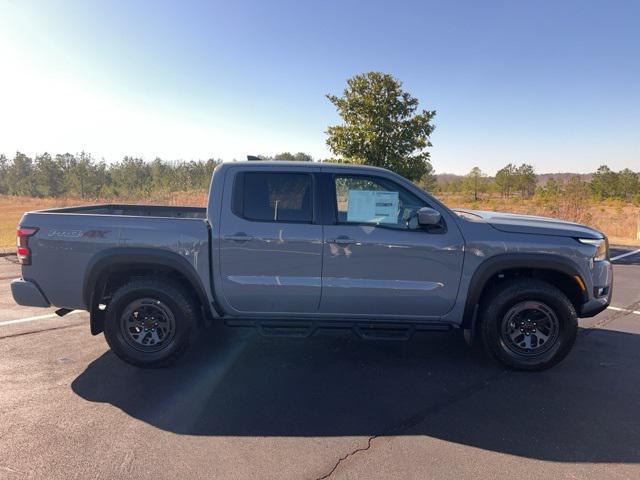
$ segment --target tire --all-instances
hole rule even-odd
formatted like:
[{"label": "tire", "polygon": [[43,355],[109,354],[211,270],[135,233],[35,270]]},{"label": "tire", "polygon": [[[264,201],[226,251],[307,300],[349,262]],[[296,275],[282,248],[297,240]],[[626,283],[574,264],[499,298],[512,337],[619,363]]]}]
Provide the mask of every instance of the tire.
[{"label": "tire", "polygon": [[169,280],[144,278],[131,281],[118,289],[107,306],[104,333],[106,340],[112,350],[119,358],[132,365],[145,368],[162,367],[171,365],[188,349],[191,336],[197,325],[198,309],[196,304],[181,286]]},{"label": "tire", "polygon": [[501,363],[513,369],[533,371],[547,369],[557,364],[566,357],[574,345],[577,334],[577,316],[573,305],[561,290],[548,283],[534,279],[520,279],[494,289],[482,309],[480,328],[485,350]]}]

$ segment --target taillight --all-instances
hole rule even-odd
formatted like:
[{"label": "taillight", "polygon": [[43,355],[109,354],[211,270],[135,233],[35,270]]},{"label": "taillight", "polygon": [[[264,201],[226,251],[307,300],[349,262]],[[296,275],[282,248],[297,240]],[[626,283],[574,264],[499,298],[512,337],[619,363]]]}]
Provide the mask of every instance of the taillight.
[{"label": "taillight", "polygon": [[31,265],[31,252],[29,246],[29,238],[33,236],[38,230],[38,228],[27,227],[23,227],[19,226],[17,230],[17,254],[18,260],[21,265]]}]

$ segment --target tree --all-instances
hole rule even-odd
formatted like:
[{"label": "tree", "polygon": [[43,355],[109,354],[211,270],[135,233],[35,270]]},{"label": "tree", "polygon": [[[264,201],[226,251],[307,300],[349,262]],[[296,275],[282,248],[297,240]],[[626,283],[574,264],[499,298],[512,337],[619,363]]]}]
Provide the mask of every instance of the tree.
[{"label": "tree", "polygon": [[36,180],[34,172],[33,160],[26,155],[17,151],[12,163],[7,170],[7,175],[8,193],[15,195],[34,196],[38,195]]},{"label": "tree", "polygon": [[4,154],[0,154],[0,194],[4,194],[8,193],[8,189],[7,180],[9,168],[9,162]]},{"label": "tree", "polygon": [[560,208],[559,217],[582,223],[589,223],[591,219],[591,215],[585,206],[588,202],[589,190],[589,185],[583,181],[577,176],[572,176],[565,185],[564,192],[560,201]]},{"label": "tree", "polygon": [[601,200],[607,198],[615,196],[617,193],[617,185],[618,181],[617,174],[610,169],[607,165],[601,165],[594,174],[591,183],[591,188],[594,194]]},{"label": "tree", "polygon": [[82,152],[76,156],[66,154],[62,160],[65,165],[68,191],[78,194],[82,199],[95,196],[95,164],[91,155],[85,152]]},{"label": "tree", "polygon": [[562,186],[560,182],[555,178],[551,177],[547,181],[545,185],[539,190],[543,198],[550,200],[557,200],[558,196],[562,193]]},{"label": "tree", "polygon": [[533,166],[527,164],[523,164],[517,168],[516,173],[516,186],[520,191],[523,198],[528,198],[532,196],[535,192],[536,184],[536,175]]},{"label": "tree", "polygon": [[625,200],[630,200],[640,189],[638,174],[634,172],[627,168],[617,173],[618,186],[617,190],[619,195]]},{"label": "tree", "polygon": [[483,173],[480,168],[476,166],[467,174],[464,181],[465,191],[473,194],[475,202],[478,200],[478,193],[485,190],[486,182],[486,174]]},{"label": "tree", "polygon": [[420,180],[416,182],[419,187],[428,192],[435,192],[438,188],[438,184],[436,176],[433,173],[433,168],[429,163],[429,168],[427,172]]},{"label": "tree", "polygon": [[497,171],[495,179],[496,186],[497,185],[502,197],[506,197],[510,196],[512,190],[515,186],[516,168],[513,164],[509,163],[508,165],[501,169]]},{"label": "tree", "polygon": [[313,161],[313,158],[309,155],[303,152],[299,152],[295,154],[288,152],[285,152],[274,155],[274,160],[285,161]]},{"label": "tree", "polygon": [[[151,181],[152,177],[150,164],[146,163],[143,159],[125,156],[122,161],[111,166],[110,171],[114,184],[116,194],[135,195],[145,195],[151,192]],[[184,176],[174,173],[174,178],[177,177],[184,181]]]},{"label": "tree", "polygon": [[64,192],[64,172],[61,163],[53,158],[47,153],[35,156],[35,170],[37,189],[41,195],[49,197],[56,197],[61,196]]},{"label": "tree", "polygon": [[329,94],[326,97],[333,103],[344,122],[342,125],[329,126],[327,132],[327,144],[333,153],[351,162],[388,168],[414,181],[421,180],[425,175],[433,173],[429,160],[430,154],[425,149],[431,146],[430,137],[434,129],[432,122],[436,112],[427,110],[418,111],[418,100],[402,89],[402,83],[391,75],[378,72],[370,72],[354,76],[349,79],[341,97]]}]

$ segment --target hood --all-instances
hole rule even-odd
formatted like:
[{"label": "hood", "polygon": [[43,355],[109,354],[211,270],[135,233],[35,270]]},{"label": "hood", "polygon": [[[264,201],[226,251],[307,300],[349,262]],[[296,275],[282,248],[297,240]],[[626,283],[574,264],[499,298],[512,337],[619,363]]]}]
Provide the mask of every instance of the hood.
[{"label": "hood", "polygon": [[523,215],[500,212],[485,211],[461,209],[456,209],[455,212],[461,214],[466,218],[477,221],[481,221],[489,224],[496,229],[505,232],[513,233],[534,234],[561,236],[580,238],[600,239],[604,237],[603,233],[584,225],[552,218],[528,215]]}]

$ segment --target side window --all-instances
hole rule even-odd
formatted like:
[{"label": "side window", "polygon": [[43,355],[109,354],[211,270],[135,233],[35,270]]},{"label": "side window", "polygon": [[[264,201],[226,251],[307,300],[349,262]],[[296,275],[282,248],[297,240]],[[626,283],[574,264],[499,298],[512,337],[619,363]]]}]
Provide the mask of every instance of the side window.
[{"label": "side window", "polygon": [[358,176],[343,176],[337,175],[335,180],[337,223],[370,224],[399,229],[409,229],[413,218],[415,218],[417,210],[428,205],[410,192],[391,181],[381,178]]},{"label": "side window", "polygon": [[309,174],[246,172],[236,180],[242,184],[234,190],[235,197],[234,202],[236,212],[248,220],[278,222],[312,222],[312,180]]}]

